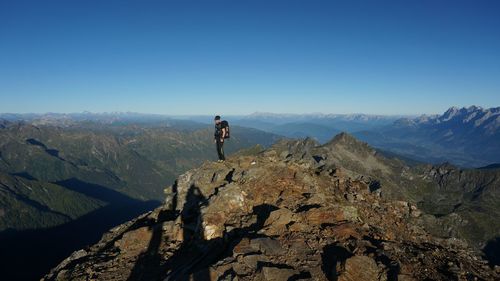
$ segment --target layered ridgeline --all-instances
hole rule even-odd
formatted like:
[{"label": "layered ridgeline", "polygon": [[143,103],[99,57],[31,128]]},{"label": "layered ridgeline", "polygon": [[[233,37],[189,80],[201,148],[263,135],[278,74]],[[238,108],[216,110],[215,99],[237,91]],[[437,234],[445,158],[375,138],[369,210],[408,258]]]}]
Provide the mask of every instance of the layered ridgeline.
[{"label": "layered ridgeline", "polygon": [[[154,127],[131,125],[80,124],[67,127],[49,126],[36,126],[27,123],[4,123],[0,131],[0,178],[2,189],[0,195],[1,204],[0,231],[7,228],[20,229],[52,226],[72,219],[117,199],[112,197],[115,193],[137,200],[162,200],[162,191],[165,185],[173,181],[177,175],[215,156],[210,128],[203,127],[186,129],[182,127]],[[257,144],[270,145],[277,139],[275,136],[254,130],[234,127],[233,137],[227,144],[226,149],[228,153]]]},{"label": "layered ridgeline", "polygon": [[[479,227],[476,222],[463,220],[457,225],[453,219],[448,226],[440,222],[450,215],[460,219],[466,211],[474,211],[474,204],[498,203],[498,191],[494,183],[488,182],[496,171],[460,171],[464,175],[455,179],[453,171],[429,167],[410,168],[399,160],[387,158],[347,134],[341,134],[323,146],[308,139],[301,141],[283,141],[259,153],[244,151],[223,163],[208,162],[180,176],[174,185],[165,190],[167,196],[163,205],[153,211],[112,229],[95,245],[75,252],[47,275],[45,280],[308,280],[499,280],[498,269],[492,269],[464,240],[446,237],[444,235],[468,236],[460,230],[466,226]],[[446,192],[461,193],[462,205],[470,208],[458,207],[439,211],[439,217],[424,213],[441,205],[438,195],[447,200]],[[499,203],[484,212],[485,225],[490,224],[491,230],[478,229],[478,233],[491,233],[499,230],[498,221],[490,219],[498,216]],[[474,188],[468,185],[454,186],[457,182],[472,180],[485,179]],[[492,198],[479,203],[475,200],[487,196]],[[427,198],[434,198],[423,204],[418,203]],[[427,231],[430,221],[434,228]]]},{"label": "layered ridgeline", "polygon": [[281,135],[293,138],[299,138],[312,137],[322,143],[326,142],[342,131],[352,132],[376,129],[385,126],[390,125],[397,120],[406,116],[391,116],[360,114],[284,114],[262,113],[257,112],[246,116],[236,118],[233,122],[246,127],[250,127]]},{"label": "layered ridgeline", "polygon": [[[101,236],[103,232],[140,214],[159,206],[164,197],[163,189],[172,183],[179,174],[202,163],[216,158],[212,127],[192,122],[160,122],[156,123],[106,122],[63,120],[57,118],[50,121],[37,119],[26,122],[1,121],[0,126],[0,261],[4,280],[32,280],[40,276],[73,251],[89,243],[95,243]],[[252,129],[233,126],[232,137],[225,146],[228,153],[258,144],[270,145],[277,140],[277,136]],[[27,261],[33,265],[30,270],[18,270],[25,267]]]},{"label": "layered ridgeline", "polygon": [[500,107],[486,109],[474,105],[467,108],[452,107],[441,115],[423,116],[416,118],[405,118],[397,120],[394,124],[375,130],[356,132],[356,136],[376,147],[425,162],[439,163],[447,161],[465,167],[480,167],[500,162]]}]

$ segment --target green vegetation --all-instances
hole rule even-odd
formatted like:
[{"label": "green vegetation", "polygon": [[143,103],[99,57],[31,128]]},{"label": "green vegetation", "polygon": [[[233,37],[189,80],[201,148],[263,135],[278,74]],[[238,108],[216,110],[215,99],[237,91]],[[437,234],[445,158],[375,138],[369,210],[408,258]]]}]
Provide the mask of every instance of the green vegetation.
[{"label": "green vegetation", "polygon": [[[117,123],[108,124],[84,122],[64,127],[12,123],[0,129],[0,226],[0,230],[10,228],[19,229],[49,227],[68,222],[110,203],[129,202],[123,198],[115,198],[122,196],[143,201],[152,200],[162,201],[164,197],[163,189],[172,184],[179,174],[198,165],[207,160],[215,160],[216,156],[211,127],[187,123],[173,126],[166,124],[145,124]],[[226,152],[230,154],[238,150],[258,144],[268,146],[276,140],[277,136],[259,131],[235,126],[232,130],[232,137],[226,144]]]}]

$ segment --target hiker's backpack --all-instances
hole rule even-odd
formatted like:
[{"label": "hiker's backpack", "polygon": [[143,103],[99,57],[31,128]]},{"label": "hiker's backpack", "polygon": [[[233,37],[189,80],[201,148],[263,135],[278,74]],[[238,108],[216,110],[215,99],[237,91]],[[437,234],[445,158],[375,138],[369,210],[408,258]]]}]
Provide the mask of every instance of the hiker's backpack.
[{"label": "hiker's backpack", "polygon": [[225,128],[226,130],[226,132],[224,136],[224,139],[226,139],[230,138],[230,129],[228,121],[224,120],[222,121],[221,122],[221,128]]}]

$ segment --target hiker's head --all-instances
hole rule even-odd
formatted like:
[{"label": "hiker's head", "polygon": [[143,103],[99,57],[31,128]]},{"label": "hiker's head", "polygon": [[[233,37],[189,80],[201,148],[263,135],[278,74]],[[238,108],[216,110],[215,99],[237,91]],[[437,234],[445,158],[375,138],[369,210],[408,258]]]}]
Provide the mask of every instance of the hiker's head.
[{"label": "hiker's head", "polygon": [[218,114],[216,117],[215,115],[214,122],[217,124],[221,122],[221,118]]}]

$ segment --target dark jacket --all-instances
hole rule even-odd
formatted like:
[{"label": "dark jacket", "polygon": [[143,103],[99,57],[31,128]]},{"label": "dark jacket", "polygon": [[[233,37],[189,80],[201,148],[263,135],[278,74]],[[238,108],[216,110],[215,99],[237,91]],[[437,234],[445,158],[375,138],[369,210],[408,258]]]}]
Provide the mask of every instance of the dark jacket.
[{"label": "dark jacket", "polygon": [[214,138],[221,138],[222,136],[222,128],[223,128],[221,123],[217,124],[215,124],[215,127]]}]

